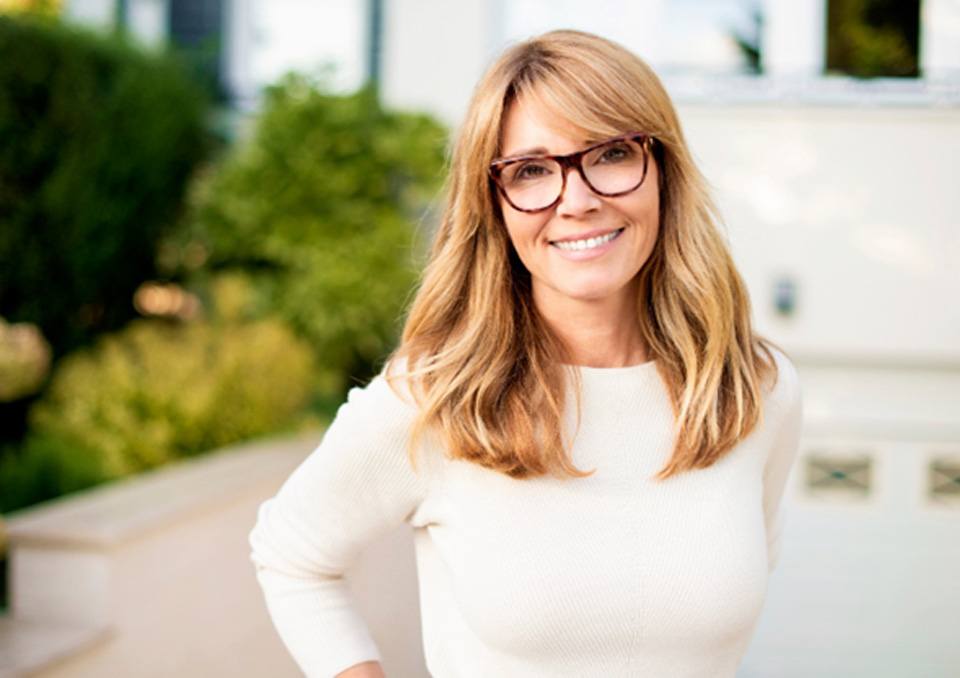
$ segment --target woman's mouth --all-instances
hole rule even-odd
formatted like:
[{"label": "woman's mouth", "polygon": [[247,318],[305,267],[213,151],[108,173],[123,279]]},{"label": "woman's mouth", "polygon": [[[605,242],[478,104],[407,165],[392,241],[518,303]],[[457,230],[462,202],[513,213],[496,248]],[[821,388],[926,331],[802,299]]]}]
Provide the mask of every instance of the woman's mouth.
[{"label": "woman's mouth", "polygon": [[624,227],[603,235],[579,240],[551,241],[551,245],[565,251],[578,251],[596,249],[614,240],[623,232]]}]

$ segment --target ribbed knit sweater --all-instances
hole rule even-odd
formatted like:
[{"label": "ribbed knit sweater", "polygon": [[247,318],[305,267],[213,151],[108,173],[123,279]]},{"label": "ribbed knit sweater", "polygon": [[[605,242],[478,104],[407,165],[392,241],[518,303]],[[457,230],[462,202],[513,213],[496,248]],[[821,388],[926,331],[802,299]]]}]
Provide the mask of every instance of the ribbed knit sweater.
[{"label": "ribbed knit sweater", "polygon": [[[391,389],[381,374],[365,387],[352,389],[317,449],[288,478],[276,496],[261,504],[250,541],[256,574],[278,633],[307,677],[329,677],[361,661],[379,659],[378,649],[350,600],[343,574],[363,546],[402,520],[414,527],[425,655],[429,672],[437,678],[582,677],[720,678],[734,676],[761,613],[769,574],[778,558],[781,497],[798,448],[801,408],[798,376],[788,358],[776,352],[780,373],[776,386],[766,393],[762,424],[713,466],[657,482],[652,479],[669,458],[676,433],[666,388],[653,362],[622,368],[581,368],[582,420],[572,447],[572,460],[581,470],[597,470],[591,477],[514,479],[471,463],[450,460],[426,446],[414,471],[405,450],[415,408]],[[567,424],[573,426],[576,411],[571,405]]]}]

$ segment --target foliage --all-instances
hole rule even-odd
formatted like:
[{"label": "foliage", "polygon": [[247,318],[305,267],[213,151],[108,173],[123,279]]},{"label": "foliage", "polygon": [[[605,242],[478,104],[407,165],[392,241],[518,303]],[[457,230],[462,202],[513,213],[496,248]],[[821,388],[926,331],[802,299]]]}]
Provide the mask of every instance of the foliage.
[{"label": "foliage", "polygon": [[185,251],[198,248],[209,255],[204,270],[238,268],[252,272],[269,308],[273,308],[313,345],[321,365],[323,391],[330,397],[345,390],[351,377],[366,378],[395,341],[403,306],[414,280],[413,229],[439,184],[443,167],[445,131],[427,116],[384,111],[370,89],[347,96],[329,95],[303,76],[291,76],[269,92],[251,139],[197,186],[193,216],[179,243]]},{"label": "foliage", "polygon": [[[98,467],[105,478],[113,478],[160,465],[175,458],[201,453],[240,440],[268,433],[296,424],[310,397],[313,385],[313,356],[308,346],[275,318],[246,322],[233,319],[216,318],[191,324],[147,319],[135,321],[119,333],[102,336],[94,346],[63,358],[56,370],[50,388],[30,412],[31,430],[58,440],[74,441],[78,449],[96,454]],[[221,287],[237,289],[236,279]]]},{"label": "foliage", "polygon": [[26,323],[8,324],[0,317],[0,402],[12,401],[32,394],[39,391],[49,372],[51,357],[50,347],[36,327]]},{"label": "foliage", "polygon": [[48,434],[29,434],[19,446],[10,445],[0,453],[0,513],[6,513],[72,492],[96,485],[107,479],[100,465],[100,460],[95,451],[85,448],[77,441],[64,439]]},{"label": "foliage", "polygon": [[62,10],[62,0],[0,0],[0,12],[11,13],[32,13],[37,15],[54,16],[58,15]]},{"label": "foliage", "polygon": [[838,71],[859,77],[880,77],[917,76],[919,72],[918,56],[920,0],[831,0],[828,4],[827,59],[827,70]]},{"label": "foliage", "polygon": [[187,179],[205,150],[204,98],[172,57],[143,53],[121,41],[23,15],[0,15],[0,259],[0,313],[11,320],[37,323],[58,356],[91,340],[97,333],[117,328],[136,315],[130,301],[139,283],[154,276],[156,243],[180,212]]},{"label": "foliage", "polygon": [[745,71],[750,74],[759,75],[763,73],[762,50],[762,38],[764,19],[763,11],[760,6],[750,7],[750,19],[751,27],[749,31],[745,31],[738,29],[731,29],[731,36],[743,58]]}]

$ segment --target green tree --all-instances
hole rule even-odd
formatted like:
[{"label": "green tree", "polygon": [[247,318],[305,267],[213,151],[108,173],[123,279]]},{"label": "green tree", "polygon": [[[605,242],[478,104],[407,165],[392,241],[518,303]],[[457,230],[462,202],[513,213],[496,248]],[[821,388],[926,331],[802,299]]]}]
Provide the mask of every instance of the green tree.
[{"label": "green tree", "polygon": [[171,227],[182,206],[186,183],[205,149],[205,100],[177,62],[168,57],[144,53],[117,39],[101,36],[36,18],[0,15],[0,263],[0,314],[12,321],[36,323],[52,346],[55,357],[88,342],[99,333],[117,328],[136,315],[130,299],[139,284],[155,275],[156,241]]},{"label": "green tree", "polygon": [[738,48],[744,60],[744,69],[749,73],[758,75],[763,73],[761,36],[763,32],[764,16],[761,7],[757,5],[749,9],[751,27],[748,32],[738,28],[731,29],[730,34]]},{"label": "green tree", "polygon": [[415,279],[414,231],[441,181],[446,131],[428,116],[384,111],[370,89],[346,96],[331,95],[303,76],[291,76],[267,93],[262,113],[250,138],[198,187],[195,212],[180,243],[209,253],[204,269],[241,268],[253,273],[269,307],[279,313],[314,346],[322,372],[321,389],[335,401],[354,378],[368,378],[395,341],[404,304]]}]

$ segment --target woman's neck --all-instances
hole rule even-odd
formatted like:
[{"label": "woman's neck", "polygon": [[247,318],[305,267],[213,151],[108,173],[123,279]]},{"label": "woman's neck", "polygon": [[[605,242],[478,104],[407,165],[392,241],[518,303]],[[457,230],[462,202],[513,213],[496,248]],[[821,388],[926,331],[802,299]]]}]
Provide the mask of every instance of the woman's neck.
[{"label": "woman's neck", "polygon": [[534,289],[534,302],[541,316],[564,343],[570,353],[569,359],[572,364],[594,367],[621,367],[639,364],[650,360],[644,343],[633,294],[626,290],[621,294],[606,299],[590,300],[581,300],[556,294],[551,291],[539,292]]}]

